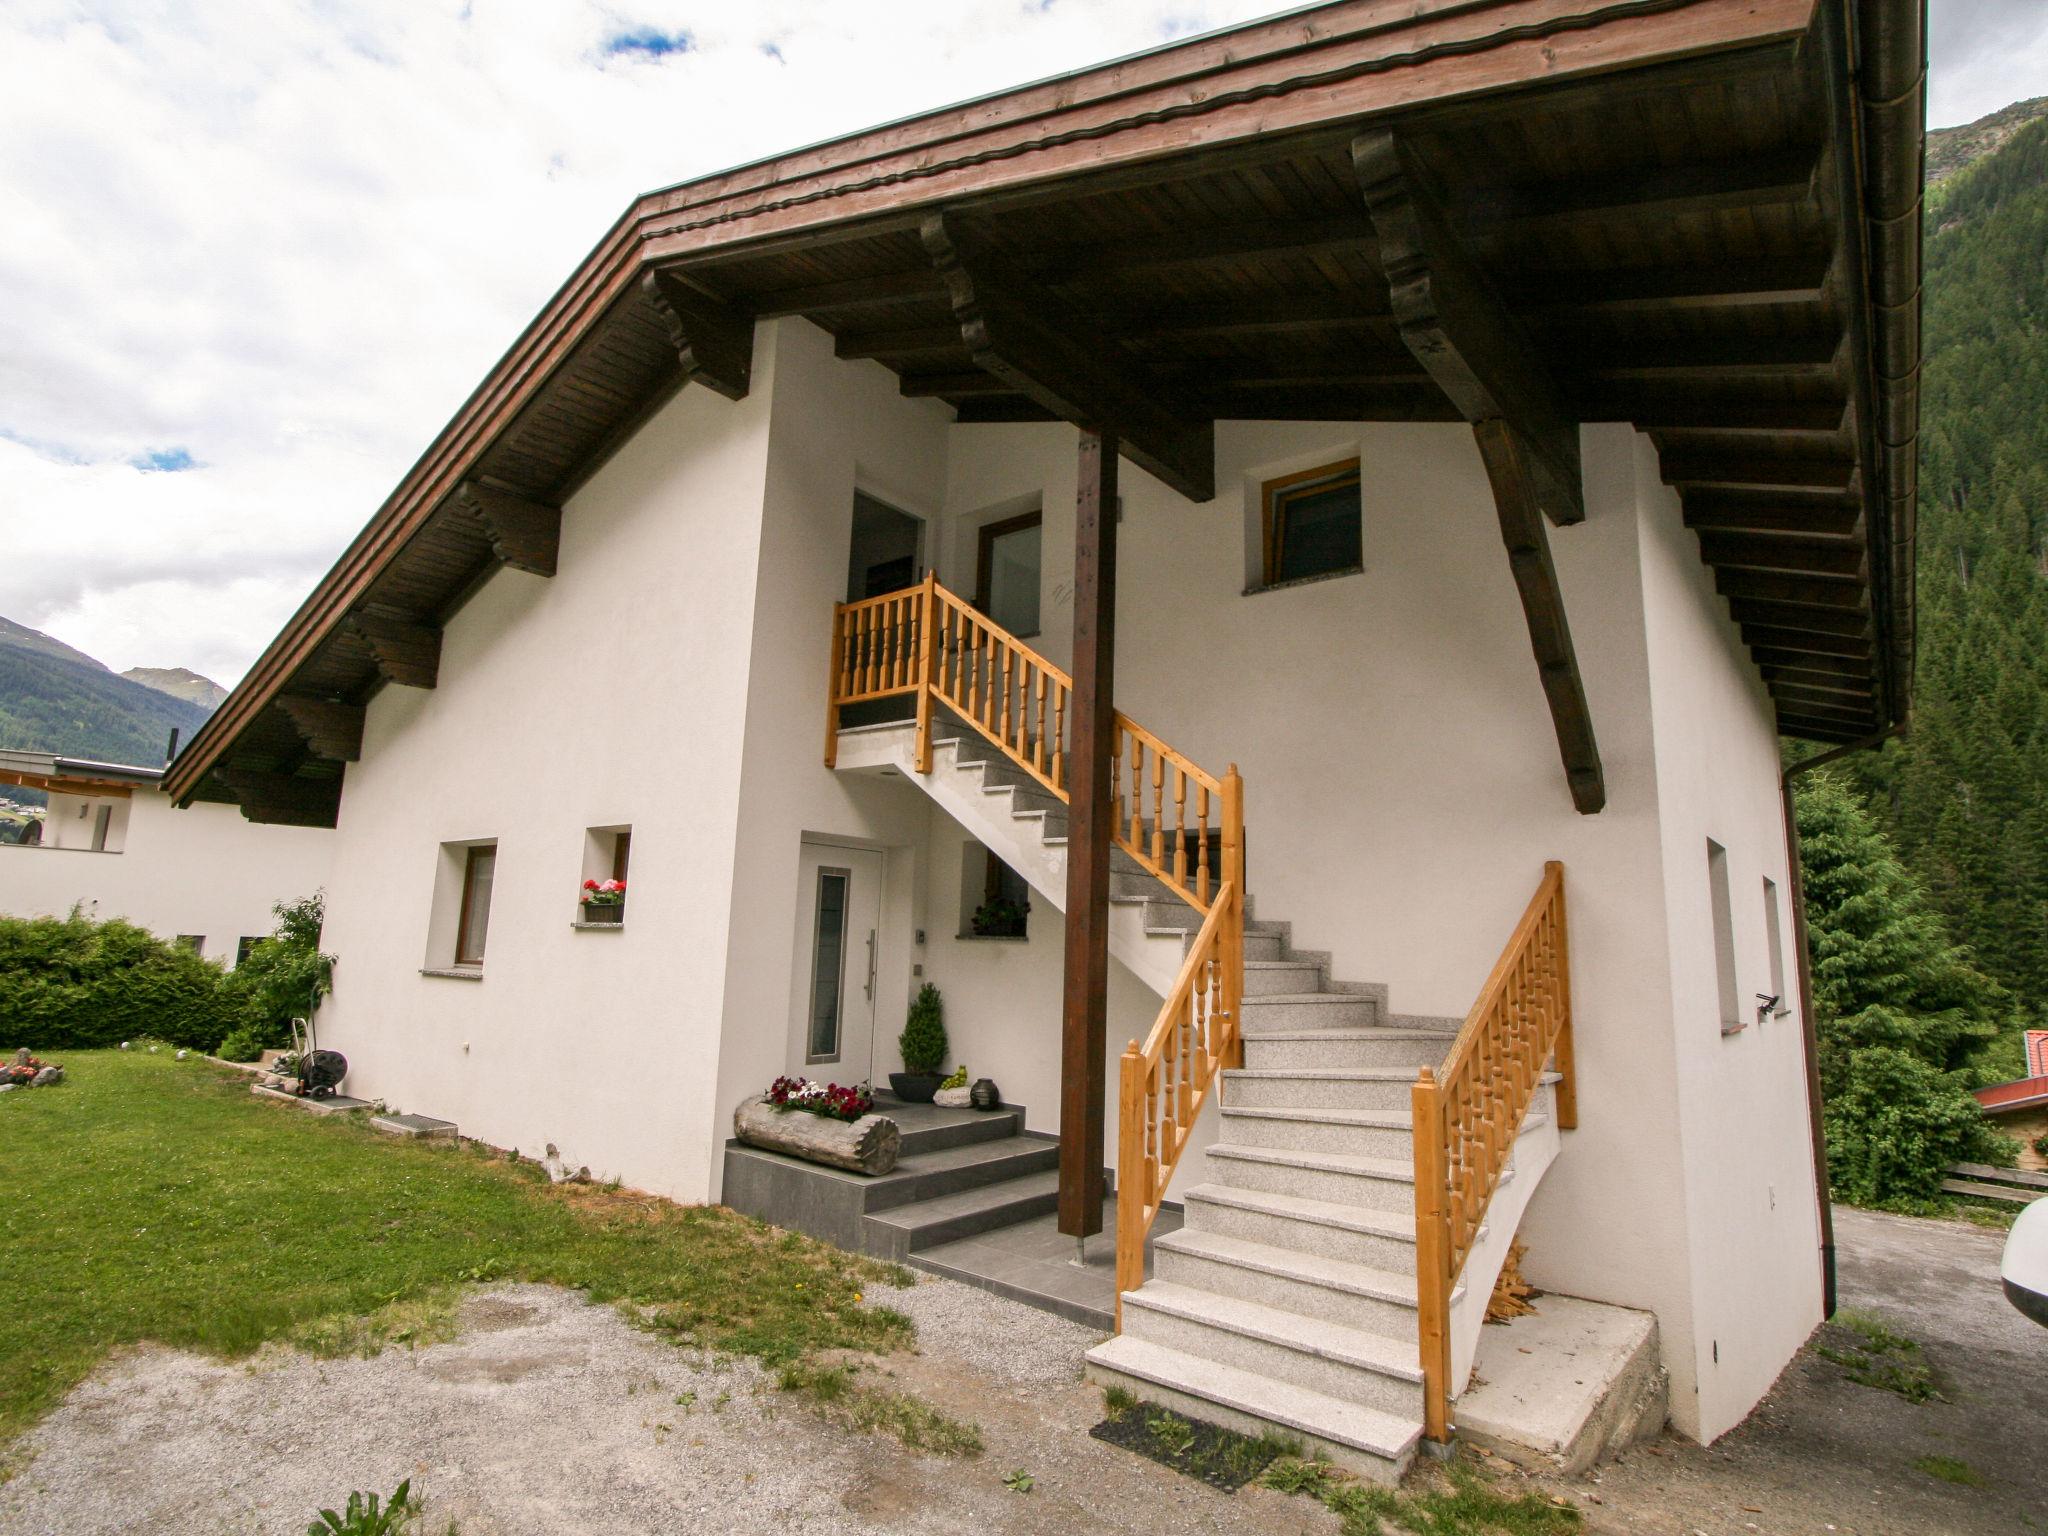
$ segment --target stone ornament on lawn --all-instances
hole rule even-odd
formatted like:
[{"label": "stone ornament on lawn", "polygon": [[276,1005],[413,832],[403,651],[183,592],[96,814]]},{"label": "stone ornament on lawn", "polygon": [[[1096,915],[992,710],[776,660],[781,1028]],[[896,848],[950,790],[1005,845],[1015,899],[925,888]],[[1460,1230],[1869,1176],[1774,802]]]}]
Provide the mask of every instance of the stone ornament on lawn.
[{"label": "stone ornament on lawn", "polygon": [[62,1067],[48,1064],[33,1056],[26,1047],[17,1049],[4,1067],[0,1067],[0,1083],[8,1087],[49,1087],[62,1082],[64,1074]]},{"label": "stone ornament on lawn", "polygon": [[767,1093],[744,1100],[734,1113],[734,1135],[742,1143],[824,1165],[876,1177],[894,1171],[900,1151],[900,1131],[894,1119],[870,1112],[848,1121],[789,1107],[778,1107]]}]

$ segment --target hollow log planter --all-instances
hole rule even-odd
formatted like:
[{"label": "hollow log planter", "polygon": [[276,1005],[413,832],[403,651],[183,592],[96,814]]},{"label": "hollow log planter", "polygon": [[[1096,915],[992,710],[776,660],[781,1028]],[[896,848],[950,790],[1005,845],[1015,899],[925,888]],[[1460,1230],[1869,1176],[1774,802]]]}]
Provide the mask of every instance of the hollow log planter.
[{"label": "hollow log planter", "polygon": [[824,1165],[872,1176],[886,1175],[895,1169],[900,1149],[900,1131],[894,1119],[872,1112],[853,1122],[835,1120],[803,1111],[779,1110],[764,1095],[746,1100],[734,1111],[734,1136],[743,1143]]}]

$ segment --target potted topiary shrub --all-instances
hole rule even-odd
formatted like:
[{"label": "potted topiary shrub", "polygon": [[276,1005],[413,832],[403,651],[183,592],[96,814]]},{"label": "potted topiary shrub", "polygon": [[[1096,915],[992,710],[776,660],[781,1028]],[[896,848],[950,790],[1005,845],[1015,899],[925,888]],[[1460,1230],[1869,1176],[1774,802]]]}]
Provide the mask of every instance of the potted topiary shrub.
[{"label": "potted topiary shrub", "polygon": [[904,1072],[889,1074],[892,1091],[904,1102],[929,1103],[943,1079],[940,1071],[947,1049],[940,992],[934,985],[926,981],[913,1000],[908,1012],[905,1029],[899,1036],[899,1049],[904,1065]]}]

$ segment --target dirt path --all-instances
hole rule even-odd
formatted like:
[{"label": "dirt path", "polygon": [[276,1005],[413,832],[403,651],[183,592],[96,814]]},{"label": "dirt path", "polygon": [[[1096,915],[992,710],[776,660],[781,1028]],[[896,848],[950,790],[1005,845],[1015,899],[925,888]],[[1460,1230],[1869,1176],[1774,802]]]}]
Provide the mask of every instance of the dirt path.
[{"label": "dirt path", "polygon": [[[892,1440],[828,1427],[749,1362],[713,1362],[635,1329],[616,1312],[552,1287],[499,1287],[470,1298],[455,1342],[363,1360],[323,1361],[285,1353],[230,1366],[159,1348],[134,1352],[95,1374],[28,1438],[33,1462],[0,1492],[0,1532],[55,1536],[301,1536],[315,1509],[359,1487],[387,1491],[410,1475],[429,1499],[423,1536],[438,1536],[452,1517],[464,1536],[625,1536],[687,1529],[778,1536],[793,1530],[1029,1533],[1190,1531],[1270,1536],[1335,1530],[1335,1519],[1305,1502],[1257,1489],[1226,1497],[1086,1436],[1102,1398],[1078,1382],[1078,1357],[1095,1335],[1054,1318],[946,1281],[877,1298],[917,1317],[922,1353],[891,1362],[899,1384],[983,1430],[987,1453],[967,1462],[912,1455]],[[1030,1494],[1010,1492],[1002,1479],[1017,1468],[1034,1475]]]},{"label": "dirt path", "polygon": [[[1874,1316],[1920,1344],[1943,1398],[1922,1404],[1847,1380],[1841,1367],[1803,1351],[1749,1421],[1709,1449],[1667,1436],[1584,1479],[1550,1484],[1582,1504],[1590,1536],[1696,1536],[2009,1536],[2048,1531],[2048,1331],[2031,1324],[2005,1302],[1996,1279],[2003,1234],[1956,1222],[1924,1220],[1836,1208],[1840,1305]],[[1913,1464],[1931,1456],[1956,1460],[1982,1481],[1975,1487],[1944,1482]]]}]

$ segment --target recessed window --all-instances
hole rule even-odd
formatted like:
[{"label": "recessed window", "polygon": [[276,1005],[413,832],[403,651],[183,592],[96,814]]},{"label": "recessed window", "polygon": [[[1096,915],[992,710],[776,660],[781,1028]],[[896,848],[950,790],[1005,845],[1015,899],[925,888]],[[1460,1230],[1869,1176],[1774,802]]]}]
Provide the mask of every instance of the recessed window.
[{"label": "recessed window", "polygon": [[1717,1003],[1722,1032],[1726,1034],[1741,1030],[1744,1024],[1739,999],[1727,854],[1723,846],[1709,839],[1707,843],[1709,888],[1718,998]]},{"label": "recessed window", "polygon": [[204,945],[204,936],[197,935],[182,934],[177,936],[176,941],[177,946],[195,955],[203,955]]},{"label": "recessed window", "polygon": [[485,956],[495,869],[496,846],[492,843],[468,846],[465,855],[453,963],[458,966],[481,967]]},{"label": "recessed window", "polygon": [[1042,512],[1035,511],[983,525],[979,530],[976,606],[999,627],[1023,639],[1040,633],[1040,599],[1042,562]]},{"label": "recessed window", "polygon": [[1263,584],[1268,586],[1361,570],[1363,566],[1360,461],[1355,458],[1289,474],[1266,482],[1262,488]]},{"label": "recessed window", "polygon": [[1772,1007],[1773,1017],[1782,1017],[1791,1011],[1786,988],[1785,957],[1778,887],[1769,877],[1764,877],[1762,884],[1767,940],[1771,994],[1776,1000]]},{"label": "recessed window", "polygon": [[995,854],[977,842],[969,841],[963,846],[959,936],[963,938],[998,939],[1027,939],[1031,891],[1025,879]]},{"label": "recessed window", "polygon": [[238,968],[247,961],[257,945],[263,941],[263,936],[240,936],[237,941],[235,964]]}]

